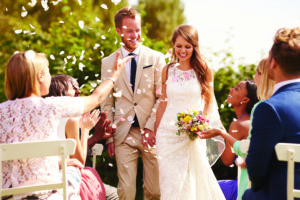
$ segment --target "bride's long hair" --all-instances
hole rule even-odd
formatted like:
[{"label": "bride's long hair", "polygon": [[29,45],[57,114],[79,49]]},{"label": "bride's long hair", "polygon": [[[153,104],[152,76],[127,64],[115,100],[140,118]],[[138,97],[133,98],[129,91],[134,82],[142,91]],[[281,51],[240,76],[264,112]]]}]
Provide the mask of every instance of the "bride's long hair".
[{"label": "bride's long hair", "polygon": [[178,62],[179,62],[179,58],[176,56],[175,52],[174,45],[178,36],[182,36],[188,43],[192,44],[193,48],[193,53],[190,62],[192,68],[195,72],[202,89],[201,94],[203,95],[204,99],[207,104],[212,102],[212,94],[210,94],[209,89],[209,84],[207,76],[207,72],[208,68],[207,64],[204,60],[200,53],[199,45],[198,40],[198,33],[196,29],[193,26],[189,25],[182,25],[178,27],[177,27],[174,32],[172,38],[173,50],[171,63]]}]

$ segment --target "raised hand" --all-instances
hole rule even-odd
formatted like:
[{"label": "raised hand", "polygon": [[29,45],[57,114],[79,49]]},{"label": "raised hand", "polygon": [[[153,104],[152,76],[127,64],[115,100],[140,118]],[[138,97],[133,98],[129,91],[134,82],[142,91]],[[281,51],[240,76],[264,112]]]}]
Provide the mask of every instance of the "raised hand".
[{"label": "raised hand", "polygon": [[126,56],[125,58],[121,59],[119,59],[120,55],[120,52],[117,52],[115,61],[114,62],[112,75],[111,79],[112,77],[115,81],[118,78],[121,72],[125,65],[129,60],[133,58],[133,56]]},{"label": "raised hand", "polygon": [[96,125],[100,118],[99,113],[100,115],[100,113],[99,109],[95,109],[92,113],[87,113],[81,117],[80,123],[80,127],[81,129],[85,129],[89,131]]}]

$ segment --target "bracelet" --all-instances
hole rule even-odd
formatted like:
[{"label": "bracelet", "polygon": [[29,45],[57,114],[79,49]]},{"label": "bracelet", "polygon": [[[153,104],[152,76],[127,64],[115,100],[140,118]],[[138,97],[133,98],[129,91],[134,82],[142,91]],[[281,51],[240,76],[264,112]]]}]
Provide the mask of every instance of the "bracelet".
[{"label": "bracelet", "polygon": [[114,85],[116,82],[113,78],[109,77],[108,77],[104,79],[107,80],[111,80],[113,83]]}]

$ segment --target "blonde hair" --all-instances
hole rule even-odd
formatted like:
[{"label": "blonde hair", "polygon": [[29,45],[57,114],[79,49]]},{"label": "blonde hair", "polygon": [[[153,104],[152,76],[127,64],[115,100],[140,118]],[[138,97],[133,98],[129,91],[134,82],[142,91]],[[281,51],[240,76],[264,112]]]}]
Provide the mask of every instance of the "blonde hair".
[{"label": "blonde hair", "polygon": [[[198,34],[197,29],[190,25],[182,25],[178,27],[177,27],[173,34],[172,39],[172,44],[174,45],[178,36],[182,36],[185,40],[193,46],[193,53],[190,62],[191,66],[195,72],[198,80],[202,88],[202,93],[204,97],[205,102],[208,103],[212,102],[212,95],[209,91],[209,84],[207,75],[208,67],[202,56],[201,57],[198,41]],[[179,60],[176,56],[175,51],[173,46],[172,62],[178,62]]]},{"label": "blonde hair", "polygon": [[257,88],[257,95],[259,98],[264,100],[270,98],[273,94],[274,87],[275,83],[275,81],[269,78],[268,73],[267,58],[263,58],[259,63],[256,70],[260,75],[261,73],[260,83]]},{"label": "blonde hair", "polygon": [[36,53],[30,49],[29,51],[16,53],[12,56],[8,62],[6,67],[5,78],[5,89],[6,97],[10,100],[14,100],[17,98],[22,98],[27,97],[33,94],[40,96],[40,86],[37,78],[37,74],[45,68],[49,66],[49,63],[47,59],[45,54],[41,53]]}]

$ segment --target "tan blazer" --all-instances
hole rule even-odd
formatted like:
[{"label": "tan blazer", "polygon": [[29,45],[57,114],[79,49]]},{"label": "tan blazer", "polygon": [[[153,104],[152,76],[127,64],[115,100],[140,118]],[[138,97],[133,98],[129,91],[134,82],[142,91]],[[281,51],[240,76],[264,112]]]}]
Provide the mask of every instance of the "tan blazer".
[{"label": "tan blazer", "polygon": [[[154,131],[154,127],[156,115],[156,109],[158,105],[157,101],[160,96],[159,91],[161,91],[161,72],[165,62],[164,55],[145,46],[141,45],[140,51],[138,57],[135,87],[134,94],[130,85],[130,81],[125,68],[122,71],[119,78],[116,82],[115,86],[106,99],[101,105],[101,111],[104,111],[108,113],[107,119],[109,119],[118,126],[114,138],[110,138],[107,142],[108,144],[114,140],[115,145],[122,143],[128,134],[131,124],[129,120],[133,120],[135,113],[137,116],[139,123],[141,129],[147,128]],[[121,48],[102,60],[101,79],[103,80],[111,74],[111,70],[118,50],[121,54],[119,58],[123,58]],[[120,94],[121,91],[122,95],[123,96],[115,98],[113,94]]]}]

